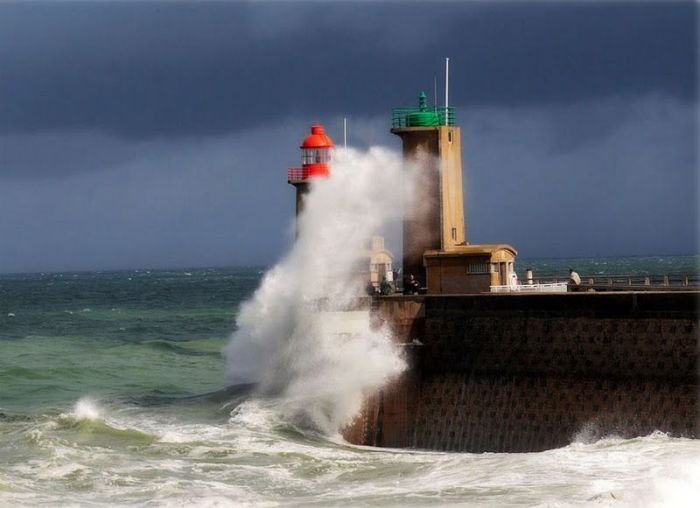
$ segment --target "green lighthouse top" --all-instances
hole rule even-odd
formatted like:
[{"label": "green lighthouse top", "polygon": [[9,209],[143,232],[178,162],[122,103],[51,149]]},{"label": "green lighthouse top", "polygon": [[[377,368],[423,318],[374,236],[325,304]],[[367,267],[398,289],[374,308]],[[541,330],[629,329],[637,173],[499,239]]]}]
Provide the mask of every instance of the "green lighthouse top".
[{"label": "green lighthouse top", "polygon": [[455,119],[454,108],[450,107],[449,108],[441,107],[429,108],[427,104],[427,97],[424,91],[421,91],[419,95],[419,103],[418,108],[394,108],[392,111],[392,128],[417,127],[446,126],[451,125],[455,125]]},{"label": "green lighthouse top", "polygon": [[419,95],[419,108],[421,112],[423,112],[427,111],[427,97],[424,91],[421,91]]}]

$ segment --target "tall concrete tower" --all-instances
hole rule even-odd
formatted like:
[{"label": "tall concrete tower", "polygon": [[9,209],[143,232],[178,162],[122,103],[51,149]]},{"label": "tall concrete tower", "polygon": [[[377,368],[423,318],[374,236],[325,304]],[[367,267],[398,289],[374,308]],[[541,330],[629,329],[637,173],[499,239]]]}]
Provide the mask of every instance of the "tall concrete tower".
[{"label": "tall concrete tower", "polygon": [[310,133],[303,141],[300,147],[302,157],[302,167],[297,167],[289,168],[288,173],[288,183],[295,186],[296,190],[296,215],[298,216],[302,211],[304,207],[304,197],[308,193],[311,181],[316,178],[323,177],[328,177],[330,174],[329,164],[330,160],[330,152],[334,145],[333,141],[330,137],[326,135],[323,125],[319,124],[312,124]]},{"label": "tall concrete tower", "polygon": [[402,138],[404,158],[415,163],[418,171],[416,195],[406,211],[403,226],[403,268],[405,276],[413,274],[422,286],[426,286],[426,270],[424,264],[424,252],[432,250],[446,252],[453,250],[456,246],[465,244],[465,226],[462,181],[461,146],[460,128],[456,126],[453,108],[444,107],[428,108],[425,92],[420,92],[418,108],[397,108],[393,110],[391,132]]}]

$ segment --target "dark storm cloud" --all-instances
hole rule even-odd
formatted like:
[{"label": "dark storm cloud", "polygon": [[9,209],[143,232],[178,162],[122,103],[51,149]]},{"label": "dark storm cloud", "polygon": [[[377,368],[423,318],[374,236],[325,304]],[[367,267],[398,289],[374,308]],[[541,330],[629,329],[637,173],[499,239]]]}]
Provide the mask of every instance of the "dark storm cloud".
[{"label": "dark storm cloud", "polygon": [[[400,150],[399,139],[389,133],[390,107],[414,104],[420,88],[432,95],[433,77],[437,74],[442,99],[443,56],[451,57],[451,101],[462,129],[468,233],[471,242],[512,242],[522,257],[553,256],[698,253],[698,130],[696,92],[697,6],[693,3],[610,2],[513,4],[477,2],[423,3],[236,3],[164,2],[6,3],[0,2],[0,271],[16,271],[256,264],[274,263],[293,239],[294,190],[286,183],[286,167],[299,163],[299,145],[312,121],[321,121],[340,145],[344,116],[348,116],[350,146],[382,145]],[[389,246],[398,254],[400,241]]]},{"label": "dark storm cloud", "polygon": [[441,77],[442,56],[451,56],[452,96],[460,107],[474,107],[492,104],[515,107],[656,92],[688,101],[695,101],[696,9],[695,3],[580,3],[490,4],[466,2],[430,3],[178,3],[61,3],[0,4],[0,132],[9,133],[72,129],[87,130],[97,129],[124,137],[143,138],[214,134],[245,129],[286,117],[341,114],[372,115],[414,101],[418,87],[432,91],[434,75]]},{"label": "dark storm cloud", "polygon": [[[465,162],[465,188],[470,240],[477,243],[510,242],[526,257],[627,255],[636,254],[673,254],[697,252],[699,241],[698,215],[697,128],[696,111],[678,100],[652,95],[632,101],[616,98],[543,110],[534,108],[518,110],[491,108],[473,110],[463,126],[463,150]],[[575,146],[568,144],[568,137],[557,133],[571,126],[571,118],[587,123],[586,130],[593,130],[602,109],[625,113],[612,128],[606,127],[604,136],[589,136]]]},{"label": "dark storm cloud", "polygon": [[[252,130],[242,135],[203,139],[180,139],[177,144],[157,142],[134,145],[132,140],[109,139],[79,131],[60,140],[73,146],[84,145],[91,163],[98,164],[101,150],[129,153],[120,160],[111,159],[98,171],[75,172],[55,178],[6,179],[0,189],[0,271],[44,271],[144,267],[203,266],[239,264],[256,265],[272,263],[292,240],[294,193],[286,181],[286,166],[297,161],[299,149],[287,139],[288,132],[302,133],[309,127],[299,123],[278,125],[261,132]],[[270,143],[280,149],[269,150]]]}]

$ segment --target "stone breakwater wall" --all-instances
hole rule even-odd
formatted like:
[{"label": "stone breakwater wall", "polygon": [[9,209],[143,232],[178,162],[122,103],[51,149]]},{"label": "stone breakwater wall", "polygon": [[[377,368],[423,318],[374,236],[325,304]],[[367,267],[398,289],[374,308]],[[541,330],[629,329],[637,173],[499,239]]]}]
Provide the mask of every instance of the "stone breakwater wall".
[{"label": "stone breakwater wall", "polygon": [[576,439],[594,439],[608,435],[627,437],[646,435],[657,430],[676,436],[700,438],[699,370],[699,292],[631,292],[627,293],[582,293],[521,295],[399,296],[374,299],[372,313],[376,323],[385,322],[393,329],[397,341],[403,344],[411,367],[401,378],[366,399],[363,413],[345,433],[350,442],[367,445],[475,452],[516,452],[537,451],[566,445]]}]

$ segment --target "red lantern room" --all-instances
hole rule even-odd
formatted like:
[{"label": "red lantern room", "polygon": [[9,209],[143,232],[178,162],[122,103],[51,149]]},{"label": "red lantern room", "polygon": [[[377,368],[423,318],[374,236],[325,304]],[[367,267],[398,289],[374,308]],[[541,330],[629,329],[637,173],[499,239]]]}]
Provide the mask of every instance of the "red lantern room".
[{"label": "red lantern room", "polygon": [[296,210],[297,216],[301,213],[304,207],[305,196],[309,190],[311,180],[321,177],[328,177],[330,174],[329,166],[330,158],[330,152],[334,145],[332,139],[326,135],[324,127],[318,123],[311,126],[311,133],[305,138],[300,147],[302,152],[302,166],[288,169],[288,182],[296,187]]},{"label": "red lantern room", "polygon": [[307,182],[310,179],[318,177],[326,177],[330,175],[329,167],[330,157],[330,151],[334,146],[332,139],[326,135],[324,127],[318,123],[311,126],[311,132],[304,140],[300,147],[302,152],[302,167],[290,168],[288,172],[288,183],[295,185]]}]

